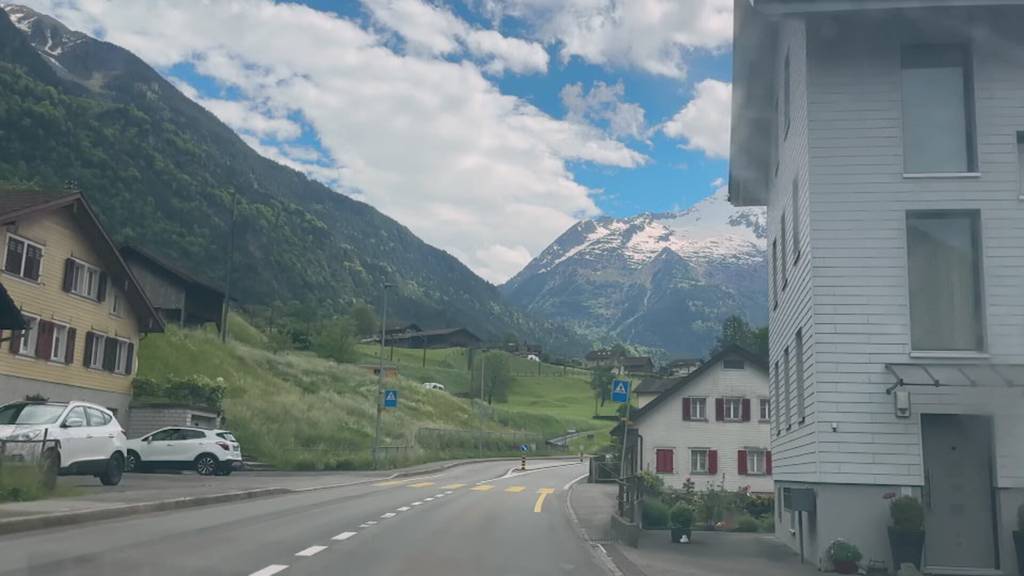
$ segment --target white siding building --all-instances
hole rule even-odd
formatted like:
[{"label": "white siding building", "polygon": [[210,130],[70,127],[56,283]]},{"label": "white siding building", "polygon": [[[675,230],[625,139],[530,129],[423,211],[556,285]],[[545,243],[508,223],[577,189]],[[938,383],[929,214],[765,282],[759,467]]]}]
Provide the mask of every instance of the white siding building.
[{"label": "white siding building", "polygon": [[772,459],[769,447],[770,442],[767,368],[760,359],[740,348],[733,347],[720,352],[691,374],[678,379],[654,399],[649,401],[631,417],[639,436],[640,469],[660,475],[667,486],[680,488],[688,478],[693,481],[697,490],[705,490],[709,482],[730,491],[747,486],[755,493],[772,493]]},{"label": "white siding building", "polygon": [[889,561],[887,494],[910,494],[922,499],[926,510],[924,566],[933,573],[1018,573],[1012,540],[1018,505],[1024,502],[1024,159],[1024,1],[736,0],[735,9],[734,86],[730,198],[737,205],[768,205],[771,252],[770,360],[773,404],[772,442],[778,503],[787,490],[810,487],[816,496],[817,511],[804,513],[803,535],[797,529],[799,514],[778,505],[777,537],[820,561],[830,541],[841,536],[859,545],[867,560]]}]

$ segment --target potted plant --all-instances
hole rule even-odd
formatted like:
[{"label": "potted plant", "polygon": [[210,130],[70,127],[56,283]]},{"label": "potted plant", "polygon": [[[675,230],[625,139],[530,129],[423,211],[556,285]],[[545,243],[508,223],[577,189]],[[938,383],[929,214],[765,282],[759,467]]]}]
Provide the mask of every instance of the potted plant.
[{"label": "potted plant", "polygon": [[925,538],[924,523],[924,512],[921,503],[915,498],[911,496],[902,496],[892,500],[890,504],[890,513],[894,524],[888,528],[888,535],[892,554],[893,568],[897,572],[904,563],[911,563],[920,571],[922,552]]},{"label": "potted plant", "polygon": [[862,558],[862,554],[857,546],[842,539],[835,539],[827,548],[827,555],[835,571],[841,574],[855,574],[858,570],[858,563]]},{"label": "potted plant", "polygon": [[691,539],[691,530],[694,517],[694,509],[683,501],[674,506],[670,511],[670,521],[671,541],[674,543],[680,543],[685,536],[687,542]]},{"label": "potted plant", "polygon": [[1018,570],[1018,574],[1024,576],[1024,503],[1018,507],[1017,513],[1018,529],[1013,532],[1013,537],[1017,560]]}]

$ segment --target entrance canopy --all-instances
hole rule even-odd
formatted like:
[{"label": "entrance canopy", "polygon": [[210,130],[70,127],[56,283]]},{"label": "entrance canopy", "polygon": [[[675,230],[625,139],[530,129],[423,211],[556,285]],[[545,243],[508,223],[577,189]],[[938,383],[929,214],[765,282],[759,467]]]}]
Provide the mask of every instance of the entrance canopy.
[{"label": "entrance canopy", "polygon": [[896,382],[886,390],[888,394],[900,386],[967,387],[1005,387],[1024,386],[1024,365],[1003,364],[886,364],[886,369],[896,378]]}]

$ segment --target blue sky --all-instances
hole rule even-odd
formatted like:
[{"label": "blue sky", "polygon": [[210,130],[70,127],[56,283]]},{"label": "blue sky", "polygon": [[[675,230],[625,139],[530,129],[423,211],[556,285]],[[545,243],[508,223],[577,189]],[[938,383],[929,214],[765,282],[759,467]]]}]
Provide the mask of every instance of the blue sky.
[{"label": "blue sky", "polygon": [[685,209],[714,191],[726,175],[730,81],[731,0],[306,0],[304,5],[263,0],[205,4],[198,0],[112,0],[100,3],[77,0],[27,0],[30,5],[78,29],[132,50],[235,130],[260,153],[301,171],[394,217],[430,243],[447,250],[489,281],[504,282],[577,219]]}]

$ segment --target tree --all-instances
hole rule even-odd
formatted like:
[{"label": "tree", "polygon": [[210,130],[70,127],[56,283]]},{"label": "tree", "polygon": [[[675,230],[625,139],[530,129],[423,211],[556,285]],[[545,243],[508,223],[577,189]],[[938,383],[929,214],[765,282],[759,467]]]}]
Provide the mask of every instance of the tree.
[{"label": "tree", "polygon": [[352,323],[348,318],[336,318],[325,323],[319,331],[312,338],[312,349],[317,355],[334,360],[340,363],[345,363],[354,361],[356,357],[355,348],[355,340]]},{"label": "tree", "polygon": [[[481,384],[483,384],[483,396],[489,404],[495,402],[507,402],[508,396],[508,390],[514,380],[507,354],[499,352],[489,352],[481,355],[472,372],[470,390],[474,397],[481,397]],[[481,370],[483,370],[483,376],[481,379]]]},{"label": "tree", "polygon": [[595,404],[594,415],[598,415],[598,402],[600,402],[600,406],[603,407],[610,394],[612,381],[614,380],[614,376],[609,369],[594,369],[592,373],[590,385],[593,391]]},{"label": "tree", "polygon": [[375,334],[378,329],[378,319],[372,306],[359,302],[352,307],[349,316],[353,323],[356,335],[362,337],[367,337]]},{"label": "tree", "polygon": [[736,314],[725,319],[722,324],[721,331],[711,352],[712,356],[730,345],[738,345],[753,353],[764,357],[768,356],[768,327],[752,328],[746,320]]}]

